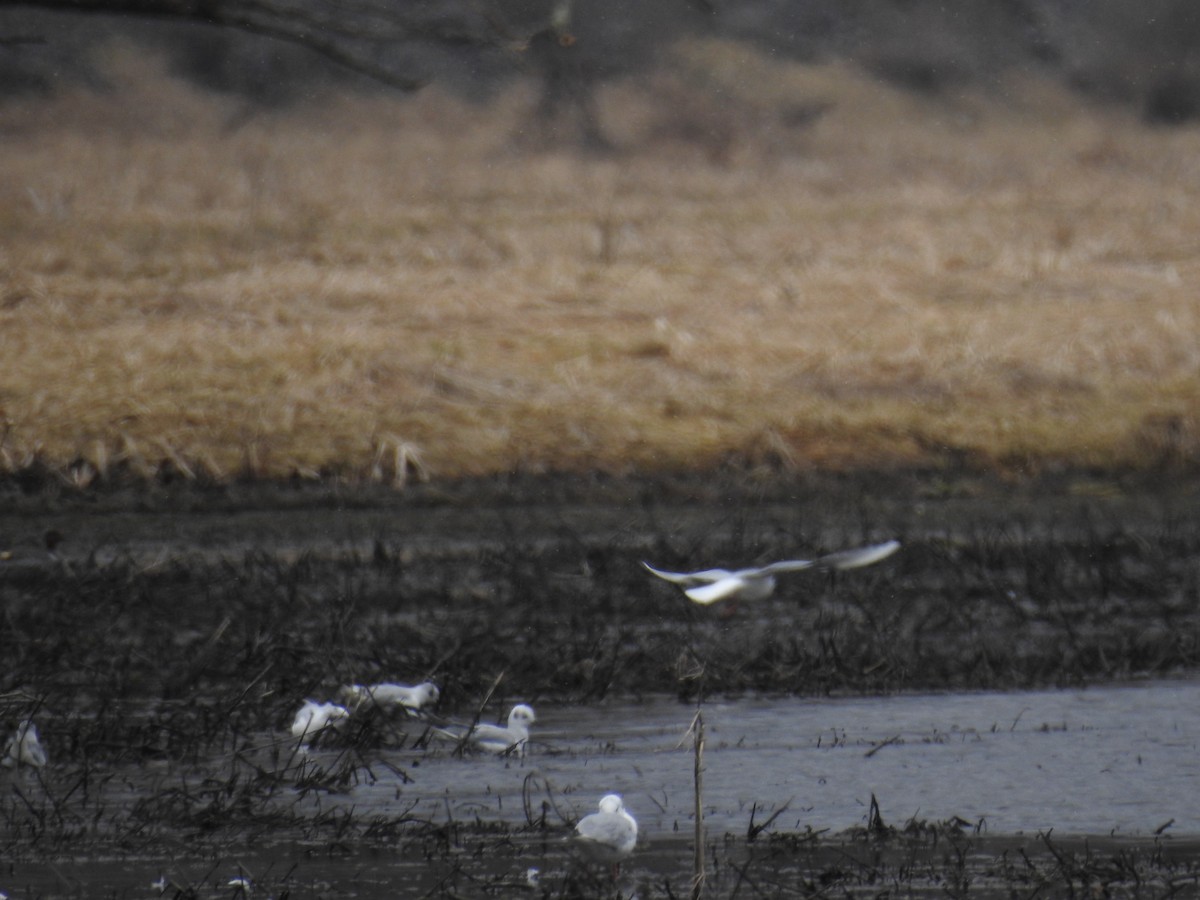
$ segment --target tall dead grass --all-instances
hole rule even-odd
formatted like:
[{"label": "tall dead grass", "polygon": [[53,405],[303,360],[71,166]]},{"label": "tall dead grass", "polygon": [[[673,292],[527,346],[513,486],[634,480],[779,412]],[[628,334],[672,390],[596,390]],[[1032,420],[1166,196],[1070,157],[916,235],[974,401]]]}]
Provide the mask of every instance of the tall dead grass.
[{"label": "tall dead grass", "polygon": [[46,466],[81,484],[121,466],[145,476],[167,467],[186,476],[460,476],[510,470],[704,467],[732,458],[785,466],[846,466],[954,460],[1012,467],[1194,464],[1200,457],[1200,304],[1200,136],[1193,130],[1151,130],[1115,112],[1090,108],[1042,83],[1014,81],[985,94],[923,100],[889,91],[847,68],[782,65],[727,44],[682,45],[671,70],[604,90],[601,109],[621,154],[592,158],[562,147],[530,149],[520,132],[535,98],[525,86],[478,107],[431,89],[410,98],[329,97],[303,112],[259,115],[233,130],[239,111],[115,54],[124,89],[111,95],[81,94],[7,108],[0,172],[0,417],[0,468]]}]

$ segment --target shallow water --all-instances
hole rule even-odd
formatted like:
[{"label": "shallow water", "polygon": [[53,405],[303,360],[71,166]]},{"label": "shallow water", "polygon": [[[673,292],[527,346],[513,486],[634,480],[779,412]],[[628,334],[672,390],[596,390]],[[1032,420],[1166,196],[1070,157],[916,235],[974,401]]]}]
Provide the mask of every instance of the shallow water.
[{"label": "shallow water", "polygon": [[[839,830],[866,823],[872,792],[888,825],[902,826],[910,816],[934,822],[955,816],[984,826],[985,846],[972,849],[975,887],[996,879],[994,896],[1006,896],[1010,886],[995,878],[995,860],[1013,846],[1005,836],[1026,831],[1031,837],[1020,853],[1042,851],[1035,832],[1148,839],[1161,825],[1178,853],[1192,854],[1200,831],[1200,679],[1074,690],[806,700],[746,697],[705,703],[704,809],[711,856],[725,859],[718,897],[737,892],[736,866],[767,865],[774,884],[803,887],[823,865],[844,873],[846,859],[877,857],[863,846],[779,852],[723,836],[745,837],[753,815],[759,825],[785,805],[766,833]],[[12,898],[76,896],[153,897],[164,895],[151,883],[164,876],[174,885],[164,896],[241,897],[229,881],[247,875],[264,887],[252,896],[388,897],[521,895],[529,866],[542,870],[541,890],[556,896],[577,870],[566,852],[567,821],[588,813],[603,793],[621,792],[641,825],[639,848],[621,875],[623,896],[684,896],[691,863],[693,750],[687,732],[696,709],[665,698],[642,703],[595,706],[539,706],[534,745],[524,761],[491,756],[455,757],[450,749],[380,751],[380,759],[408,774],[409,782],[383,765],[346,793],[312,795],[324,813],[350,809],[361,819],[408,809],[415,820],[520,826],[544,814],[548,831],[468,831],[431,851],[414,842],[340,846],[335,837],[302,843],[283,835],[261,837],[231,851],[190,855],[185,845],[173,858],[105,856],[13,865],[0,875],[0,890]],[[906,896],[941,896],[940,875],[902,885]],[[150,780],[144,769],[131,769],[122,780],[133,791]],[[613,895],[599,882],[591,896]],[[337,750],[311,752],[317,763]],[[869,895],[879,890],[872,874]]]},{"label": "shallow water", "polygon": [[[707,738],[703,786],[706,825],[712,833],[746,834],[753,805],[757,824],[787,803],[773,830],[826,829],[837,831],[866,823],[872,792],[886,824],[901,825],[911,817],[935,822],[957,816],[996,834],[1044,831],[1073,834],[1147,836],[1168,822],[1171,835],[1200,835],[1200,680],[1065,690],[804,700],[747,698],[706,703],[703,710]],[[635,705],[539,707],[533,748],[524,762],[440,754],[424,757],[398,795],[432,817],[496,818],[524,823],[521,793],[529,776],[538,803],[550,793],[565,814],[584,815],[605,792],[622,792],[648,838],[692,830],[693,741],[686,736],[695,708],[666,699]],[[397,802],[397,784],[385,779],[357,787],[349,799],[360,809]]]}]

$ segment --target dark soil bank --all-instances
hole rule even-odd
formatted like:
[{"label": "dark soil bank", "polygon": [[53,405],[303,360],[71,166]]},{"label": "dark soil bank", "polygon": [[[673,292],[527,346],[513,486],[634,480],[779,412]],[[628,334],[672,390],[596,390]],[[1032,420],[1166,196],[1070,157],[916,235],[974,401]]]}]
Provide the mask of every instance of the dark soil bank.
[{"label": "dark soil bank", "polygon": [[[326,488],[168,486],[151,491],[82,496],[10,493],[0,518],[3,692],[21,691],[52,707],[201,695],[252,725],[282,717],[297,697],[325,694],[350,681],[433,678],[450,708],[475,702],[502,672],[495,702],[511,697],[594,700],[645,693],[892,691],[929,688],[1034,686],[1174,673],[1200,664],[1200,516],[1195,482],[1066,475],[1029,481],[907,473],[785,479],[748,474],[635,480],[547,477],[442,486],[424,485],[406,493]],[[838,574],[800,573],[784,576],[774,597],[757,604],[694,606],[674,587],[649,576],[639,562],[686,570],[799,557],[894,537],[904,542],[901,552],[877,566]]]}]

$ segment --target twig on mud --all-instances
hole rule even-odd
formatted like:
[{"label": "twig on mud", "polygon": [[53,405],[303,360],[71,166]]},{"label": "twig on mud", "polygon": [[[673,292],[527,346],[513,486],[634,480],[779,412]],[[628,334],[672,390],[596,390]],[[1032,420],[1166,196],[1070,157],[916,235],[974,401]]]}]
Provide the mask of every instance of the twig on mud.
[{"label": "twig on mud", "polygon": [[728,864],[738,875],[738,879],[730,895],[730,900],[736,900],[740,891],[741,885],[744,883],[748,884],[755,894],[761,897],[766,896],[749,875],[748,870],[753,860],[747,860],[742,866],[738,866],[733,860],[729,860]]},{"label": "twig on mud", "polygon": [[1043,842],[1048,850],[1058,863],[1061,871],[1066,872],[1070,870],[1067,862],[1060,851],[1052,844],[1051,838],[1053,827],[1045,832],[1039,832],[1038,836]]},{"label": "twig on mud", "polygon": [[888,828],[882,819],[879,805],[876,797],[872,791],[869,810],[867,830],[878,835],[883,835],[888,833]]},{"label": "twig on mud", "polygon": [[[563,824],[568,825],[572,824],[573,820],[564,815],[556,801],[553,788],[549,780],[534,771],[525,776],[522,789],[522,800],[527,823],[531,827],[537,825],[542,828],[546,828],[545,817],[546,806],[552,808]],[[548,799],[543,802],[541,816],[535,821],[532,806],[532,788],[539,779]]]},{"label": "twig on mud", "polygon": [[414,779],[408,774],[407,770],[403,769],[396,765],[386,760],[379,760],[378,764],[389,771],[400,779],[402,784],[410,784],[415,783]]},{"label": "twig on mud", "polygon": [[901,741],[901,736],[897,734],[877,744],[864,754],[864,758],[870,758],[883,748]]},{"label": "twig on mud", "polygon": [[747,841],[752,842],[782,814],[790,807],[793,797],[786,801],[784,805],[778,809],[765,821],[761,825],[756,825],[754,821],[755,815],[757,808],[757,801],[752,806],[750,821],[747,832]]},{"label": "twig on mud", "polygon": [[226,614],[201,646],[193,655],[190,663],[168,677],[163,687],[164,696],[179,696],[194,684],[199,675],[210,665],[223,636],[233,622],[232,616]]},{"label": "twig on mud", "polygon": [[[232,717],[233,712],[242,704],[252,688],[264,678],[275,666],[275,661],[269,661],[261,671],[250,680],[238,694],[225,712],[225,717]],[[224,629],[228,624],[228,618],[222,624]]]}]

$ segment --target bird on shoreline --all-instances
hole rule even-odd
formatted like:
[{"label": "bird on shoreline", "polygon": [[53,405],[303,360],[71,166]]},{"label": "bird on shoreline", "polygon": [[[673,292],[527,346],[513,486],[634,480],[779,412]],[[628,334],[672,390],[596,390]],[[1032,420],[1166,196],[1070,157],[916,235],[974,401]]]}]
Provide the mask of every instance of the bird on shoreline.
[{"label": "bird on shoreline", "polygon": [[302,743],[315,742],[329,729],[339,730],[346,722],[351,714],[343,707],[333,703],[318,703],[312,700],[305,700],[295,717],[291,726],[291,734]]},{"label": "bird on shoreline", "polygon": [[899,541],[891,540],[886,542],[824,555],[810,560],[793,560],[776,562],[762,567],[735,570],[713,569],[687,573],[676,573],[657,569],[646,562],[641,563],[652,574],[680,586],[688,598],[703,606],[725,599],[736,597],[747,600],[763,599],[775,591],[777,574],[810,569],[839,570],[858,568],[876,563],[895,553],[900,547]]},{"label": "bird on shoreline", "polygon": [[408,712],[416,712],[437,702],[440,696],[439,688],[431,682],[424,682],[414,686],[392,683],[380,683],[372,685],[349,685],[342,688],[341,696],[357,707],[366,704],[371,704],[385,711],[391,711],[402,709]]},{"label": "bird on shoreline", "polygon": [[608,794],[599,801],[598,812],[587,815],[577,823],[573,841],[591,860],[611,864],[614,881],[619,873],[619,863],[632,854],[637,842],[638,828],[636,820],[625,810],[621,796],[616,794]]},{"label": "bird on shoreline", "polygon": [[513,707],[508,716],[506,725],[477,724],[468,730],[465,726],[459,726],[459,730],[437,729],[437,733],[458,741],[462,744],[483,751],[500,754],[514,752],[524,756],[529,735],[529,728],[536,720],[533,709],[525,704],[518,704]]},{"label": "bird on shoreline", "polygon": [[7,768],[26,766],[41,769],[47,764],[48,758],[32,719],[28,719],[20,724],[7,744],[0,766]]}]

